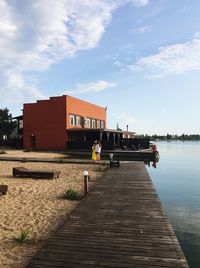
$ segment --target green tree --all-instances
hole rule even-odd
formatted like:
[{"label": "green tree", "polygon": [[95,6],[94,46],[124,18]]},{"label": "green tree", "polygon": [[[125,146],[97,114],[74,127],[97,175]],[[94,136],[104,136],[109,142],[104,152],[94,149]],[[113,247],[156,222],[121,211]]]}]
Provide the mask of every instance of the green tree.
[{"label": "green tree", "polygon": [[185,140],[185,134],[183,133],[180,137],[181,140]]},{"label": "green tree", "polygon": [[172,135],[168,133],[167,134],[166,139],[169,140],[171,140],[172,139]]},{"label": "green tree", "polygon": [[3,108],[5,109],[0,109],[0,140],[3,140],[3,136],[9,137],[9,136],[16,126],[16,122],[12,120],[12,115],[7,108]]}]

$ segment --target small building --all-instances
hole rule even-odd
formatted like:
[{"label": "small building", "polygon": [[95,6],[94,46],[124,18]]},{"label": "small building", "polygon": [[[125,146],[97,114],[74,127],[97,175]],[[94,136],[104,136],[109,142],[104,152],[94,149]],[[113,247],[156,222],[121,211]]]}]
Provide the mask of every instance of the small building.
[{"label": "small building", "polygon": [[134,133],[132,132],[113,130],[106,129],[106,108],[72,97],[64,95],[65,96],[51,97],[47,100],[39,100],[35,103],[28,103],[23,106],[23,148],[42,149],[91,149],[91,146],[94,140],[101,140],[104,149],[113,149],[120,146],[121,140],[125,134],[125,136],[133,137]]}]

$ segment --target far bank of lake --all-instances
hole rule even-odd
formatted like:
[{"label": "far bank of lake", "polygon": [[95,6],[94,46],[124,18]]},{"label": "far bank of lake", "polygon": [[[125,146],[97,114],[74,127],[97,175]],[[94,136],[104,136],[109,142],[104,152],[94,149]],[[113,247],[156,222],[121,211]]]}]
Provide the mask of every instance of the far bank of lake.
[{"label": "far bank of lake", "polygon": [[152,167],[147,169],[152,179],[163,205],[170,221],[175,231],[190,266],[190,268],[200,268],[200,187],[200,142],[176,141],[171,142],[156,142],[160,155],[160,159],[156,169]]}]

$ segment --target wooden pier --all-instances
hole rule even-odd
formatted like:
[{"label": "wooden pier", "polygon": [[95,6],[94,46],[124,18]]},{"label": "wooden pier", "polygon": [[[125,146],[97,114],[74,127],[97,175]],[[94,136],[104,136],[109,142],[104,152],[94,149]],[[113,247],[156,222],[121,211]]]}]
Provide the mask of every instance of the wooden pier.
[{"label": "wooden pier", "polygon": [[144,165],[142,162],[122,162],[120,168],[112,168],[107,171],[103,177],[94,187],[87,197],[83,199],[67,221],[61,226],[54,236],[49,239],[41,250],[31,261],[27,267],[32,268],[59,267],[82,268],[103,267],[107,268],[112,267],[129,268],[157,268],[162,267],[171,268],[188,268],[188,265],[175,234],[162,208],[160,201]]},{"label": "wooden pier", "polygon": [[[64,152],[62,153],[66,155],[66,157],[56,158],[40,158],[30,157],[29,158],[28,153],[26,157],[12,156],[7,155],[5,156],[0,156],[0,161],[12,161],[33,162],[40,162],[69,163],[86,164],[90,164],[94,162],[91,159],[91,151],[84,151],[80,152],[74,151],[67,151],[69,152]],[[103,151],[101,154],[101,159],[104,161],[109,161],[109,156],[111,152],[114,156],[114,158],[118,159],[121,161],[146,161],[144,162],[152,161],[156,161],[158,156],[154,153],[150,151],[126,151],[120,150],[122,151]]]}]

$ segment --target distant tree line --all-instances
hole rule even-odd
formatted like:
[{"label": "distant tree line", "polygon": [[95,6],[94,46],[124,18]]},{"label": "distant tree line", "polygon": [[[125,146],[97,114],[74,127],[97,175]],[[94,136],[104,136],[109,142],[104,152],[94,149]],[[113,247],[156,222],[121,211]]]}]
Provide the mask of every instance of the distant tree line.
[{"label": "distant tree line", "polygon": [[168,133],[165,135],[156,135],[158,134],[150,135],[143,135],[143,134],[135,136],[138,138],[148,138],[153,141],[155,140],[166,141],[178,140],[183,141],[195,141],[200,140],[200,134],[186,134],[176,135],[178,134],[173,135]]}]

